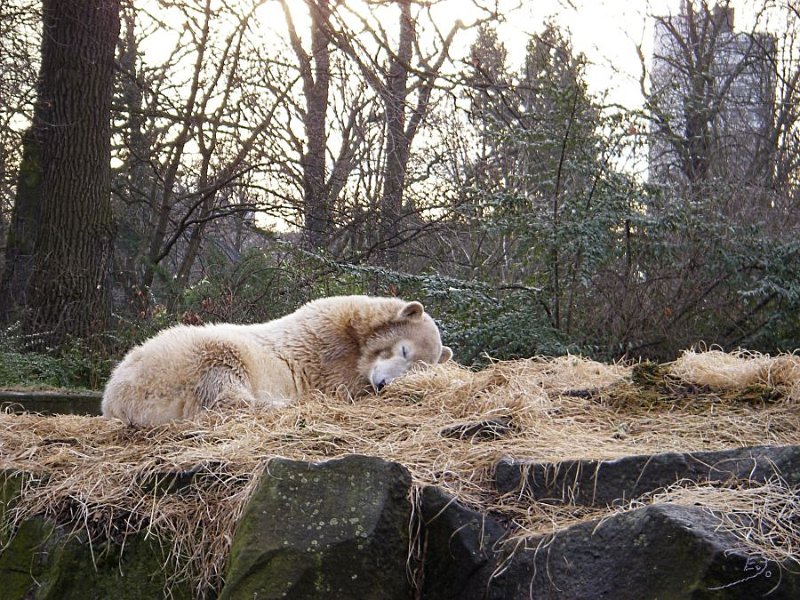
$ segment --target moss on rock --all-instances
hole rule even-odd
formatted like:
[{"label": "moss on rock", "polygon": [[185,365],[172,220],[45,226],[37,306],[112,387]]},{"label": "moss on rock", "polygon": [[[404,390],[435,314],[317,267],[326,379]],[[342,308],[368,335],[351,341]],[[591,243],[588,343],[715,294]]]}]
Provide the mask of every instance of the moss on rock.
[{"label": "moss on rock", "polygon": [[261,600],[288,597],[296,600],[318,598],[333,600],[405,599],[410,597],[411,589],[406,575],[411,509],[409,500],[410,476],[402,466],[382,460],[355,455],[319,464],[279,459],[271,461],[238,525],[226,574],[226,584],[220,596],[221,600]]},{"label": "moss on rock", "polygon": [[112,541],[90,540],[84,531],[75,532],[44,517],[26,518],[17,523],[13,523],[11,511],[27,474],[0,473],[0,529],[2,545],[0,549],[0,580],[4,583],[1,591],[3,600],[133,600],[164,597],[168,588],[175,600],[193,598],[191,585],[187,583],[171,585],[165,566],[173,563],[166,560],[161,546],[144,532],[128,536],[121,545]]}]

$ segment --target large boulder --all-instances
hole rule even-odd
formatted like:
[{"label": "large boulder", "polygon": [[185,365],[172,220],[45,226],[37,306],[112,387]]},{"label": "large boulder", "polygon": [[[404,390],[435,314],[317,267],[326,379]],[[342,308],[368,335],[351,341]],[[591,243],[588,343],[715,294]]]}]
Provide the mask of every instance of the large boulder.
[{"label": "large boulder", "polygon": [[411,586],[407,574],[411,509],[409,497],[411,483],[409,473],[398,464],[363,456],[354,455],[317,464],[276,458],[270,462],[238,524],[225,577],[226,583],[220,595],[220,600],[262,600],[282,598],[292,599],[361,600],[408,600],[411,596]]},{"label": "large boulder", "polygon": [[421,506],[423,545],[425,550],[423,558],[423,583],[420,598],[424,600],[479,600],[485,598],[494,569],[501,542],[506,533],[505,528],[490,515],[472,510],[462,505],[439,488],[430,486],[423,489]]},{"label": "large boulder", "polygon": [[90,544],[85,534],[74,534],[46,519],[36,518],[22,522],[11,541],[0,553],[0,596],[5,600],[136,600],[143,598],[163,598],[168,585],[174,600],[193,598],[192,586],[186,582],[174,585],[170,584],[164,566],[168,561],[157,541],[147,537],[142,533],[128,537],[124,545],[108,542],[101,544]]},{"label": "large boulder", "polygon": [[749,600],[765,597],[775,600],[795,600],[800,597],[800,577],[757,555],[748,554],[733,535],[720,529],[718,519],[704,509],[660,503],[598,521],[576,525],[549,537],[529,540],[526,546],[516,545],[512,556],[502,558],[505,567],[492,582],[486,597],[491,600],[674,600]]},{"label": "large boulder", "polygon": [[[398,464],[358,455],[319,463],[275,459],[269,463],[239,521],[228,558],[225,581],[220,597],[226,600],[306,599],[467,600],[719,599],[732,600],[766,596],[773,600],[800,599],[800,574],[744,549],[739,538],[721,528],[720,519],[703,508],[658,504],[575,525],[553,535],[503,543],[507,532],[499,517],[467,508],[437,487],[423,488],[419,502],[421,563],[409,562],[410,530],[413,523],[409,473]],[[88,537],[85,531],[75,533],[45,518],[29,518],[12,526],[13,508],[25,475],[10,474],[0,479],[0,598],[18,600],[162,598],[170,578],[163,565],[173,564],[156,541],[142,533],[129,535],[124,541]],[[155,486],[164,493],[177,493],[203,470],[199,468],[165,476],[166,487]],[[190,582],[171,588],[174,599],[194,597]],[[407,573],[421,567],[418,590],[413,588]],[[757,460],[751,473],[759,473]]]},{"label": "large boulder", "polygon": [[430,487],[423,490],[422,505],[424,544],[424,583],[419,597],[423,600],[620,600],[671,599],[742,600],[766,596],[772,599],[787,600],[800,597],[800,574],[792,573],[793,565],[780,565],[745,550],[737,537],[721,528],[719,518],[704,509],[667,504],[654,505],[608,517],[604,520],[581,523],[549,536],[519,539],[502,546],[506,531],[498,520],[489,515],[468,509],[437,488]]},{"label": "large boulder", "polygon": [[571,460],[554,463],[542,463],[522,460],[502,459],[496,466],[496,488],[502,493],[524,490],[538,501],[545,502],[601,506],[610,505],[670,486],[680,480],[689,480],[697,482],[723,482],[736,479],[763,483],[777,474],[790,485],[800,485],[800,446],[773,447],[760,446],[712,452],[670,453],[631,456],[610,460]]},{"label": "large boulder", "polygon": [[[164,597],[169,574],[163,566],[169,563],[160,545],[143,532],[128,536],[122,544],[111,540],[94,539],[91,544],[85,531],[75,533],[47,518],[37,517],[26,519],[12,526],[11,512],[25,474],[0,473],[0,599],[9,600],[131,600]],[[189,582],[170,586],[172,597],[177,600],[193,598],[192,589]]]}]

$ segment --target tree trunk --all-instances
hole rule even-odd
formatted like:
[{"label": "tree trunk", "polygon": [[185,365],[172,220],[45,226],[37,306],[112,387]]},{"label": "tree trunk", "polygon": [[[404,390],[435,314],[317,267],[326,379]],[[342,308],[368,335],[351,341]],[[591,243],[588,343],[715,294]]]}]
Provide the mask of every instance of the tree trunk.
[{"label": "tree trunk", "polygon": [[370,203],[370,216],[377,213],[377,223],[370,229],[367,244],[375,249],[375,263],[397,270],[399,264],[399,247],[411,237],[408,231],[404,231],[401,223],[406,216],[415,217],[414,210],[410,203],[404,206],[404,193],[407,180],[412,143],[423,120],[428,113],[432,92],[455,35],[464,26],[460,20],[455,23],[445,37],[440,36],[440,47],[431,55],[426,57],[417,42],[417,20],[411,6],[426,4],[403,0],[392,0],[399,9],[399,32],[396,39],[388,34],[382,23],[377,23],[370,32],[389,56],[387,67],[380,66],[373,57],[367,55],[365,48],[357,49],[346,29],[333,35],[336,45],[348,55],[359,69],[366,82],[380,97],[384,110],[384,163],[381,174],[382,189],[377,203]]},{"label": "tree trunk", "polygon": [[328,137],[326,123],[328,111],[331,73],[330,68],[330,8],[328,0],[314,0],[307,3],[311,20],[311,50],[310,55],[304,48],[289,8],[289,0],[281,0],[291,44],[297,58],[302,82],[305,105],[302,115],[306,137],[305,150],[301,158],[303,193],[303,234],[305,247],[315,250],[324,249],[333,230],[332,200],[326,172],[326,157]]},{"label": "tree trunk", "polygon": [[403,195],[409,158],[411,140],[406,132],[406,107],[408,92],[409,69],[413,55],[413,38],[415,34],[415,28],[411,13],[409,0],[398,0],[400,11],[400,29],[397,54],[392,56],[388,73],[384,98],[386,126],[386,161],[383,179],[383,191],[381,203],[378,260],[379,264],[391,268],[397,268],[399,259],[396,249],[399,241]]},{"label": "tree trunk", "polygon": [[326,240],[332,233],[332,217],[327,185],[326,162],[327,136],[326,124],[330,78],[330,54],[328,29],[329,9],[327,0],[319,0],[316,6],[312,5],[310,9],[312,25],[311,56],[315,64],[312,73],[310,60],[302,64],[306,103],[305,126],[308,147],[302,160],[304,196],[304,225],[307,245],[314,249],[324,248]]},{"label": "tree trunk", "polygon": [[136,30],[137,8],[129,4],[123,6],[120,18],[125,32],[121,35],[119,57],[120,82],[119,96],[127,116],[122,132],[127,151],[126,161],[119,174],[122,180],[118,193],[122,202],[117,215],[118,228],[115,261],[116,283],[126,294],[129,308],[142,319],[148,315],[150,308],[148,289],[141,288],[142,263],[146,262],[149,237],[155,226],[153,208],[156,203],[158,186],[150,161],[152,150],[152,132],[148,131],[144,109],[144,83],[139,81],[140,75],[137,70],[137,60],[139,52]]},{"label": "tree trunk", "polygon": [[209,52],[208,42],[211,28],[212,12],[210,0],[206,0],[203,5],[203,18],[197,41],[197,50],[188,98],[181,110],[183,114],[181,128],[168,153],[165,171],[162,177],[161,196],[158,204],[153,206],[153,226],[140,286],[141,291],[149,296],[160,263],[169,253],[177,238],[165,244],[176,201],[174,193],[187,144],[192,136],[193,120],[199,99],[203,101],[201,95],[201,74]]},{"label": "tree trunk", "polygon": [[42,174],[40,232],[36,242],[27,313],[23,326],[27,333],[39,335],[43,343],[59,344],[70,337],[87,337],[101,332],[107,327],[110,314],[110,271],[112,263],[113,224],[110,197],[110,110],[113,82],[113,60],[119,28],[120,0],[43,0],[44,31],[38,93],[41,114],[36,115],[34,126],[40,133]]},{"label": "tree trunk", "polygon": [[17,180],[16,196],[6,242],[5,260],[0,287],[0,322],[10,323],[18,318],[18,309],[26,304],[28,287],[31,274],[35,243],[38,235],[41,212],[41,190],[42,168],[40,158],[40,145],[35,128],[31,127],[24,135],[22,141],[23,146],[22,159]]}]

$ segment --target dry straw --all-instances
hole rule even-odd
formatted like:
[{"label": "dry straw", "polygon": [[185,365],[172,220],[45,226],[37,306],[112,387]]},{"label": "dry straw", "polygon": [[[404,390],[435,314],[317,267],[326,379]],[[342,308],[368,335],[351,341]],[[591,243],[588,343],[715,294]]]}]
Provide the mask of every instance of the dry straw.
[{"label": "dry straw", "polygon": [[678,482],[669,488],[636,500],[629,508],[635,508],[648,503],[666,502],[687,506],[700,506],[720,519],[720,529],[733,533],[739,541],[739,548],[756,559],[756,566],[768,567],[768,561],[789,565],[794,569],[800,566],[800,524],[797,520],[800,513],[800,490],[793,488],[776,475],[763,484],[755,485],[742,481],[730,486],[723,486],[685,481]]},{"label": "dry straw", "polygon": [[[11,514],[17,521],[33,514],[47,515],[96,536],[122,540],[131,533],[144,530],[171,547],[168,570],[178,570],[174,580],[191,579],[199,594],[221,584],[224,564],[238,518],[266,462],[275,457],[317,461],[353,453],[368,454],[404,464],[411,472],[415,486],[440,485],[470,507],[497,511],[514,523],[518,537],[552,533],[579,521],[610,514],[604,510],[544,505],[511,493],[503,498],[493,490],[493,466],[504,455],[547,462],[578,458],[609,458],[657,452],[711,450],[751,445],[800,444],[800,415],[796,404],[800,367],[793,357],[713,353],[687,353],[667,368],[670,379],[710,387],[694,398],[671,398],[668,386],[658,392],[658,401],[641,400],[647,395],[631,382],[631,366],[602,364],[574,356],[495,363],[478,373],[450,364],[415,373],[393,383],[383,394],[355,402],[343,396],[312,396],[292,407],[273,411],[251,409],[234,413],[210,413],[197,420],[140,430],[97,417],[0,413],[0,468],[37,474],[27,481]],[[726,496],[737,508],[729,511],[700,493],[694,500],[712,510],[738,515],[731,526],[765,556],[793,556],[798,544],[797,523],[771,503],[766,513],[750,488],[735,488]],[[781,388],[780,400],[768,402],[737,402],[731,391],[754,382]],[[757,522],[771,519],[780,535],[758,537],[742,526],[744,512]],[[467,425],[483,422],[502,423],[505,432],[498,436],[471,435]],[[675,502],[685,498],[672,491],[647,502]],[[462,437],[441,434],[454,428],[467,434]],[[177,492],[169,489],[182,482],[186,485]]]},{"label": "dry straw", "polygon": [[694,350],[685,351],[679,359],[670,365],[670,372],[676,377],[684,381],[700,385],[705,385],[722,390],[739,390],[753,386],[771,386],[781,391],[785,397],[797,400],[800,396],[800,357],[793,354],[782,354],[774,357],[764,354],[741,350],[733,353],[713,349],[705,352],[698,352]]}]

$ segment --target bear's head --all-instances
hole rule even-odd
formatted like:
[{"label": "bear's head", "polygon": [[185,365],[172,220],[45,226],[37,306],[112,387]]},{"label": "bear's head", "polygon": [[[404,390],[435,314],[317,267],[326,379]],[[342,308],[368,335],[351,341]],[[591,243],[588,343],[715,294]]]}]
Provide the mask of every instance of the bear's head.
[{"label": "bear's head", "polygon": [[442,345],[439,329],[431,317],[425,311],[421,302],[414,301],[405,303],[389,322],[378,330],[369,340],[362,356],[361,372],[367,376],[372,387],[378,392],[392,381],[415,367],[445,362],[453,356],[450,348]]}]

